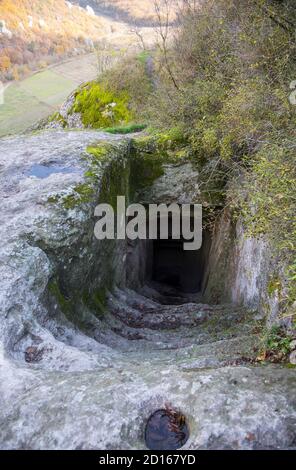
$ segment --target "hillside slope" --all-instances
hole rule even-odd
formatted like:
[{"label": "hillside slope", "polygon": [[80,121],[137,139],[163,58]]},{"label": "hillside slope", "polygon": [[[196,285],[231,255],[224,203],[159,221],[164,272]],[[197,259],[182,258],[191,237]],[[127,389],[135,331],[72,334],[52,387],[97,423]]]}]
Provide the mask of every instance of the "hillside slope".
[{"label": "hillside slope", "polygon": [[77,55],[93,49],[93,45],[96,41],[110,33],[111,22],[93,15],[82,8],[64,0],[18,0],[0,0],[0,80],[16,79],[26,74],[28,68],[34,69],[42,67],[60,58],[70,55]]},{"label": "hillside slope", "polygon": [[[79,0],[73,0],[73,2],[85,8],[88,4],[98,15],[106,15],[112,17],[113,19],[143,26],[150,26],[155,24],[156,18],[154,0]],[[178,0],[170,0],[170,18],[172,22],[175,18],[178,5]]]}]

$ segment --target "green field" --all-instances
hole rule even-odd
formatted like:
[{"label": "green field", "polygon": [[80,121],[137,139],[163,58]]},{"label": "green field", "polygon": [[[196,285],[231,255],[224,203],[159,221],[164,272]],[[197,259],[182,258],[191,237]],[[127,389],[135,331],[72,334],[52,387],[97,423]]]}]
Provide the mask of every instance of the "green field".
[{"label": "green field", "polygon": [[4,95],[4,104],[0,105],[0,137],[10,134],[18,133],[24,131],[33,125],[39,120],[46,117],[57,109],[63,102],[66,98],[77,86],[85,81],[95,78],[96,74],[96,68],[95,55],[91,54],[83,57],[79,57],[37,73],[19,82],[15,82],[6,88]]}]

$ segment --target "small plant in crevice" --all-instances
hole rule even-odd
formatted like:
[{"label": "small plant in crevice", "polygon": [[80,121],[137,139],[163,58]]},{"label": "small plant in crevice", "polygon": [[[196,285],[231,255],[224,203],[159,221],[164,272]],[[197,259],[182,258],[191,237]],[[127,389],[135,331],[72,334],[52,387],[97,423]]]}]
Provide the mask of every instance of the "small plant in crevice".
[{"label": "small plant in crevice", "polygon": [[262,362],[266,361],[275,363],[282,362],[286,361],[291,350],[290,344],[293,338],[289,334],[288,336],[286,332],[281,326],[275,325],[269,329],[265,329],[262,335],[260,352],[257,358],[257,362]]}]

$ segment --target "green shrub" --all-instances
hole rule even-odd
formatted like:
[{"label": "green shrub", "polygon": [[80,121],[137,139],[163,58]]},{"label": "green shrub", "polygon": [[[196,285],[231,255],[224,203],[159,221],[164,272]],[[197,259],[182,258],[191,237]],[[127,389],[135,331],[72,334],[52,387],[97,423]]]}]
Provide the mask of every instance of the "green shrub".
[{"label": "green shrub", "polygon": [[281,327],[277,325],[273,325],[270,329],[266,329],[263,333],[262,339],[261,340],[262,344],[260,352],[259,360],[267,360],[273,362],[281,362],[286,360],[288,355],[291,351],[290,344],[293,338],[286,334],[285,330]]},{"label": "green shrub", "polygon": [[112,91],[115,95],[119,95],[123,94],[129,96],[129,107],[137,119],[146,120],[142,118],[142,114],[147,104],[147,100],[153,89],[152,79],[147,72],[146,63],[147,54],[145,53],[139,57],[131,55],[125,58],[100,77],[100,81],[107,89]]}]

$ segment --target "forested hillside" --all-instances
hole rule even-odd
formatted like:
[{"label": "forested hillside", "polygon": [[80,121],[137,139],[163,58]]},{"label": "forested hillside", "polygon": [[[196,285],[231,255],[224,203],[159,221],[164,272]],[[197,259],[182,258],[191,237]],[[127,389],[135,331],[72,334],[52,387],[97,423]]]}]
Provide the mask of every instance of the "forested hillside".
[{"label": "forested hillside", "polygon": [[70,55],[75,55],[89,51],[93,49],[93,43],[105,35],[110,33],[110,24],[105,20],[92,15],[84,9],[74,6],[70,2],[63,0],[0,0],[0,80],[16,79],[23,76],[31,69],[43,67],[52,62]]},{"label": "forested hillside", "polygon": [[[116,20],[125,21],[132,24],[136,24],[140,26],[149,26],[156,23],[155,0],[73,0],[73,2],[85,7],[88,5],[92,7],[99,15],[104,14],[110,16]],[[180,0],[170,0],[170,21],[174,21]]]}]

